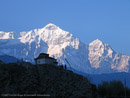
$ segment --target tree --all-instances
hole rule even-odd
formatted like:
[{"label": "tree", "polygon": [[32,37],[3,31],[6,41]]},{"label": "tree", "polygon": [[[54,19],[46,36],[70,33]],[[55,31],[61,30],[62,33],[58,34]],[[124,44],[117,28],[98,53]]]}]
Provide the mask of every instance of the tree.
[{"label": "tree", "polygon": [[[115,81],[105,82],[105,81],[98,85],[98,92],[100,96],[105,97],[103,96],[110,97],[119,97],[124,96],[124,86],[122,82],[121,81],[117,81],[113,80]],[[126,91],[127,89],[127,94],[129,94],[130,93],[130,89],[127,88]]]}]

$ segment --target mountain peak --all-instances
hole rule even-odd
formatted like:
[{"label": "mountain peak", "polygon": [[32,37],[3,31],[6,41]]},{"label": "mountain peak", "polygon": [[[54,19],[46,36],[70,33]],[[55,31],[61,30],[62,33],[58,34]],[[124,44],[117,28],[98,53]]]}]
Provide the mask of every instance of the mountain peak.
[{"label": "mountain peak", "polygon": [[103,42],[101,40],[97,39],[93,41],[97,42]]},{"label": "mountain peak", "polygon": [[48,30],[55,30],[59,28],[59,27],[54,24],[50,23],[48,24],[44,27]]},{"label": "mountain peak", "polygon": [[95,45],[93,46],[98,45],[103,45],[103,42],[101,40],[97,39],[95,40],[88,45]]}]

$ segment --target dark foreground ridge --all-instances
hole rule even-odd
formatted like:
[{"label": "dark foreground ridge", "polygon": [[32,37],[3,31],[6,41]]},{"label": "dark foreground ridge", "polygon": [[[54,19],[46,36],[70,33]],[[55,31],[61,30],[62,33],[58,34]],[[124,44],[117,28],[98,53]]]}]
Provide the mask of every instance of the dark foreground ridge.
[{"label": "dark foreground ridge", "polygon": [[42,96],[42,98],[46,96],[47,97],[56,98],[54,97],[63,98],[83,98],[81,97],[90,98],[97,98],[97,95],[96,86],[90,83],[87,78],[84,77],[80,75],[76,74],[71,71],[66,70],[61,67],[56,66],[52,65],[33,65],[29,63],[24,63],[26,62],[20,63],[4,64],[0,62],[0,91],[1,97],[8,98],[4,96],[16,96],[16,98],[20,97],[18,96],[23,96],[23,98],[27,97],[28,96],[32,97],[35,96],[39,97]]}]

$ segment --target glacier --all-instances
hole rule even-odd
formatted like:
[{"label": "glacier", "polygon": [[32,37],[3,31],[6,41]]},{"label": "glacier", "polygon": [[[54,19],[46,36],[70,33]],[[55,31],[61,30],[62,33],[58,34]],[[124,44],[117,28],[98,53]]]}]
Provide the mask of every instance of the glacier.
[{"label": "glacier", "polygon": [[[76,70],[84,73],[95,74],[109,73],[118,72],[129,72],[130,64],[130,57],[124,54],[118,53],[117,53],[112,49],[110,45],[106,44],[104,44],[101,40],[97,39],[92,42],[88,45],[87,45],[82,42],[77,38],[70,33],[68,32],[63,30],[54,24],[50,23],[44,27],[40,29],[36,29],[32,30],[26,32],[26,31],[18,33],[12,32],[8,32],[0,31],[0,55],[8,55],[16,57],[19,59],[23,58],[26,62],[27,61],[34,63],[34,58],[38,56],[41,52],[47,53],[52,57],[56,58],[60,64],[66,64],[65,59],[66,58],[69,62],[72,68]],[[69,68],[68,64],[67,65]]]}]

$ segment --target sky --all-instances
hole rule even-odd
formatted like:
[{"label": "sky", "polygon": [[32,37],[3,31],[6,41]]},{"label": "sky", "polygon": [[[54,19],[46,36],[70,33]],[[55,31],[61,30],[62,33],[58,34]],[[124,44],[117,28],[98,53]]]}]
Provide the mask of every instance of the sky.
[{"label": "sky", "polygon": [[42,28],[49,23],[52,23],[58,26],[62,29],[71,33],[76,37],[78,38],[87,45],[94,40],[99,39],[104,43],[110,44],[113,49],[117,52],[123,53],[129,55],[130,57],[130,0],[0,0],[0,31],[3,31],[8,32],[13,31],[18,33],[22,31],[28,31],[34,29]]}]

